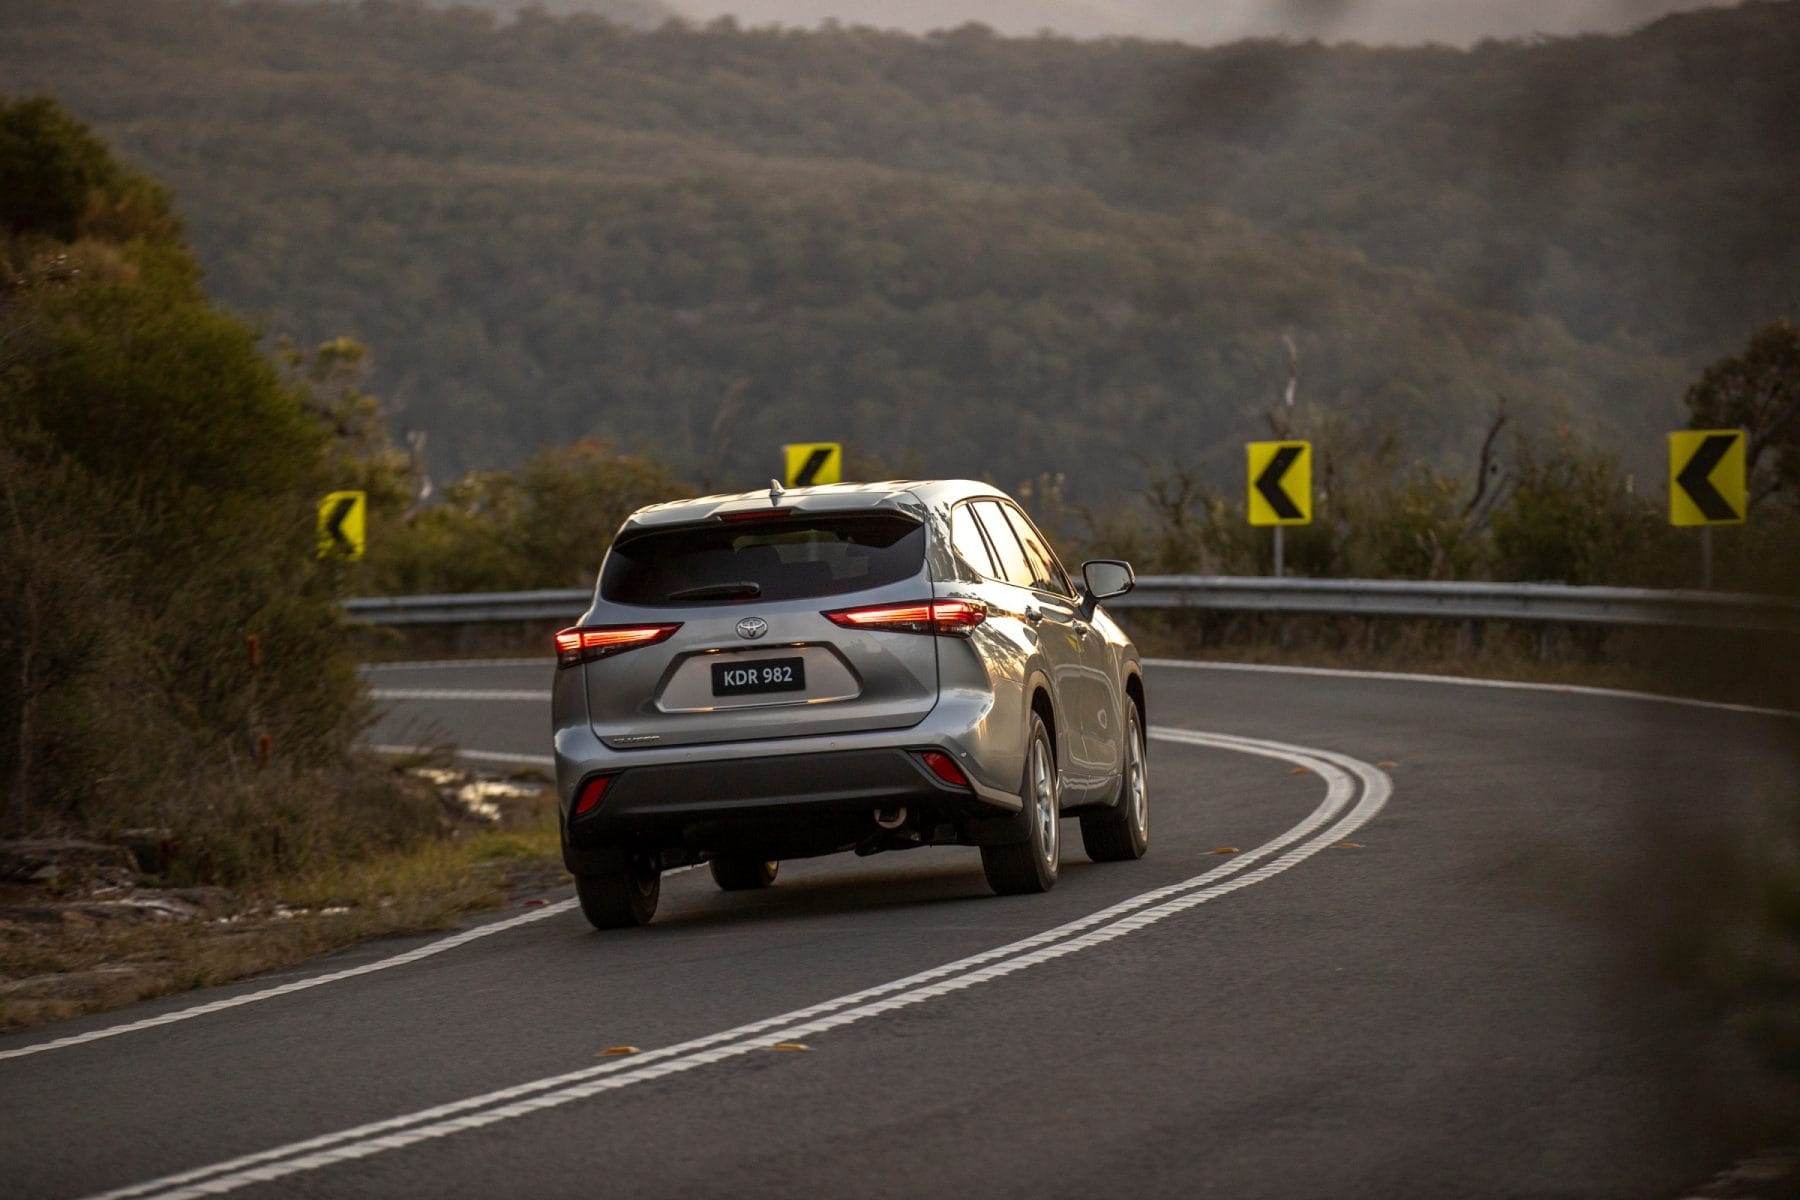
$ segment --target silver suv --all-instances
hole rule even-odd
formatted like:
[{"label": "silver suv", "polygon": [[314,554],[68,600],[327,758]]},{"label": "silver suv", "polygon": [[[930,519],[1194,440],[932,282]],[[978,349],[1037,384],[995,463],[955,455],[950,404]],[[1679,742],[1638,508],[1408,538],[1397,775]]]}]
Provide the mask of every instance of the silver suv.
[{"label": "silver suv", "polygon": [[1148,841],[1144,682],[1137,648],[1098,604],[1134,586],[1130,564],[1109,559],[1086,562],[1081,586],[1072,583],[1045,539],[1015,502],[981,482],[933,481],[829,486],[701,498],[645,507],[624,522],[601,566],[594,603],[577,626],[558,632],[552,718],[565,860],[587,918],[598,928],[647,924],[657,907],[660,871],[703,861],[727,891],[771,885],[780,860],[852,850],[859,854],[943,844],[979,845],[988,885],[1001,894],[1048,891],[1059,875],[1061,816],[1078,814],[1084,849],[1097,862],[1142,857]]}]

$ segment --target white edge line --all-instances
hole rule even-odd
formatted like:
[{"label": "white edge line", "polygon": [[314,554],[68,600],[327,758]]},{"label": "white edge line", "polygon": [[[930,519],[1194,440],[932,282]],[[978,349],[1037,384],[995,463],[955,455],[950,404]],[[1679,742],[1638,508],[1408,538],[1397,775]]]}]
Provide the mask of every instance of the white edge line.
[{"label": "white edge line", "polygon": [[[1150,735],[1159,739],[1286,759],[1310,767],[1328,782],[1326,799],[1298,826],[1226,865],[1177,884],[1147,892],[1051,930],[914,975],[778,1016],[645,1054],[320,1137],[109,1192],[95,1200],[120,1200],[154,1194],[162,1200],[212,1195],[527,1115],[607,1091],[722,1061],[782,1041],[822,1033],[979,984],[1130,934],[1175,914],[1283,872],[1360,827],[1377,814],[1391,794],[1391,780],[1382,772],[1348,756],[1252,739],[1157,728]],[[1249,872],[1245,868],[1337,816],[1356,790],[1343,766],[1362,780],[1364,793],[1350,813],[1312,840]],[[1214,886],[1206,885],[1234,872],[1240,876]]]},{"label": "white edge line", "polygon": [[1397,682],[1424,683],[1506,690],[1522,690],[1636,700],[1759,716],[1800,719],[1800,711],[1667,695],[1659,693],[1581,685],[1489,679],[1461,676],[1262,664],[1199,661],[1164,658],[1144,658],[1144,665],[1167,668],[1301,675]]},{"label": "white edge line", "polygon": [[477,926],[388,958],[160,1015],[27,1046],[0,1051],[0,1060],[19,1058],[179,1022],[416,962],[482,938],[565,912],[578,902],[569,898],[498,922]]},{"label": "white edge line", "polygon": [[376,744],[366,748],[377,754],[397,756],[428,756],[443,753],[456,757],[474,760],[552,768],[555,764],[552,756],[460,749],[450,746],[437,747],[422,745]]},{"label": "white edge line", "polygon": [[550,689],[546,687],[541,689],[428,689],[420,688],[370,688],[367,692],[368,697],[375,700],[414,701],[548,702],[552,699]]},{"label": "white edge line", "polygon": [[555,666],[555,656],[524,658],[497,658],[453,660],[429,660],[414,662],[382,662],[361,664],[360,669],[366,672],[394,670],[476,668],[543,667],[547,670]]}]

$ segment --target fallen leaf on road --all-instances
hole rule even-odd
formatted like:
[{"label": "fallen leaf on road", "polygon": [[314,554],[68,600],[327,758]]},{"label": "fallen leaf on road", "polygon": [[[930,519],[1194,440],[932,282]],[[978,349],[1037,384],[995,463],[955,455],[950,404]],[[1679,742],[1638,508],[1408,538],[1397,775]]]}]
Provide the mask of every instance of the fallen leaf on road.
[{"label": "fallen leaf on road", "polygon": [[794,1042],[775,1043],[771,1048],[777,1051],[802,1052],[809,1050],[809,1047],[803,1044]]},{"label": "fallen leaf on road", "polygon": [[639,1048],[631,1045],[618,1045],[603,1049],[598,1056],[604,1057],[629,1055],[639,1052]]},{"label": "fallen leaf on road", "polygon": [[522,907],[529,908],[543,907],[548,905],[548,900],[543,898],[532,898],[522,902]]},{"label": "fallen leaf on road", "polygon": [[1302,775],[1311,773],[1310,769],[1303,766],[1296,766],[1291,770],[1290,774],[1295,775]]},{"label": "fallen leaf on road", "polygon": [[1219,846],[1212,852],[1215,854],[1223,855],[1230,854],[1235,854],[1240,852],[1239,848],[1234,846]]},{"label": "fallen leaf on road", "polygon": [[1362,844],[1349,841],[1346,841],[1335,844],[1334,848],[1347,849],[1363,848]]},{"label": "fallen leaf on road", "polygon": [[1393,760],[1381,760],[1376,763],[1378,768],[1387,769],[1394,768],[1398,766],[1397,762]]}]

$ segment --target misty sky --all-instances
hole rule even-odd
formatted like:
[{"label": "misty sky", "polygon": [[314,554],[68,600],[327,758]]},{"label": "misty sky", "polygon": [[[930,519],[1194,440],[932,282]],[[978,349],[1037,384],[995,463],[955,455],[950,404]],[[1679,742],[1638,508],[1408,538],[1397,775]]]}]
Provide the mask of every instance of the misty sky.
[{"label": "misty sky", "polygon": [[1698,0],[663,0],[671,8],[699,21],[730,13],[746,24],[813,25],[824,19],[920,32],[978,21],[1007,34],[1027,35],[1046,29],[1077,37],[1128,35],[1208,43],[1272,35],[1374,43],[1417,43],[1430,41],[1466,45],[1483,37],[1509,38],[1627,30],[1673,11],[1710,6]]}]

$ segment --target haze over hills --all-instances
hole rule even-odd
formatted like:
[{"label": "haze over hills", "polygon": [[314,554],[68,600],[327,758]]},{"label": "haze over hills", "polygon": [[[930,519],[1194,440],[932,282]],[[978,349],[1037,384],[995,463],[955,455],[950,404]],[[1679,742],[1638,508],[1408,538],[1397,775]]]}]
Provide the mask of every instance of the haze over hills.
[{"label": "haze over hills", "polygon": [[684,15],[659,0],[423,0],[430,7],[440,9],[463,7],[491,12],[503,18],[517,17],[524,10],[534,8],[555,15],[586,14],[599,16],[629,27],[651,28],[663,22]]},{"label": "haze over hills", "polygon": [[1541,437],[1564,419],[1648,470],[1696,367],[1794,306],[1800,239],[1787,211],[1800,189],[1799,7],[1767,3],[1670,17],[1634,35],[1457,51],[1009,39],[972,27],[924,38],[862,30],[627,29],[602,20],[526,11],[514,20],[413,6],[0,0],[0,74],[14,90],[51,92],[144,168],[173,185],[216,295],[304,343],[350,333],[371,345],[374,389],[429,435],[435,473],[512,464],[538,447],[594,434],[666,456],[694,480],[757,483],[782,440],[843,440],[892,469],[1017,479],[1062,470],[1081,499],[1142,487],[1147,461],[1193,464],[1223,483],[1241,470],[1241,440],[1265,433],[1298,361],[1296,414],[1443,464],[1466,463],[1499,396]]},{"label": "haze over hills", "polygon": [[1702,0],[1215,0],[1203,4],[1188,0],[914,0],[899,6],[880,0],[669,0],[679,12],[704,20],[730,14],[746,25],[777,24],[807,27],[829,20],[923,33],[976,21],[1008,35],[1029,36],[1045,30],[1072,37],[1136,37],[1216,44],[1254,37],[1316,38],[1330,42],[1413,45],[1431,42],[1465,46],[1484,38],[1523,38],[1627,31],[1668,13],[1705,6]]}]

